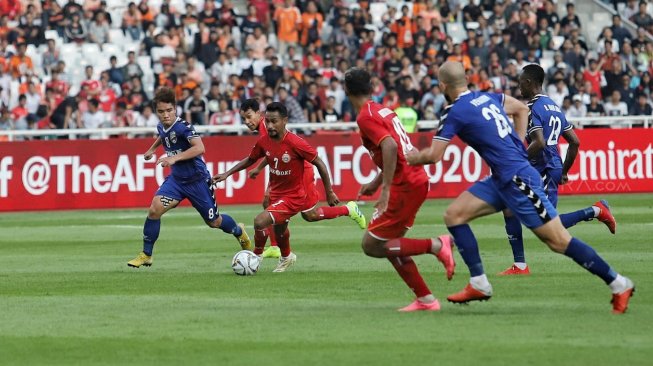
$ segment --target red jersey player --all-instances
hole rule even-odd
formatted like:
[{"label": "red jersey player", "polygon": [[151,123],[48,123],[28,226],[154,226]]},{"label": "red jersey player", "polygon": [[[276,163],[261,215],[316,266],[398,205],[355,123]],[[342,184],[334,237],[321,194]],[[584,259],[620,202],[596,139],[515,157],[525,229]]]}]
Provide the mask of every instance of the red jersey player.
[{"label": "red jersey player", "polygon": [[[327,200],[330,206],[335,206],[340,202],[331,187],[330,179],[325,165],[317,155],[316,150],[298,136],[286,130],[288,114],[284,105],[280,103],[271,103],[267,106],[266,119],[258,119],[259,123],[265,120],[265,128],[259,128],[261,136],[248,157],[226,172],[214,176],[214,182],[223,181],[229,176],[252,165],[263,156],[270,167],[269,205],[264,206],[265,210],[255,218],[255,253],[261,256],[265,243],[264,230],[272,225],[281,253],[280,261],[274,272],[283,272],[296,261],[296,255],[290,251],[288,224],[291,217],[300,212],[306,221],[316,221],[348,215],[357,221],[361,227],[365,229],[365,219],[353,202],[345,206],[327,207],[317,207],[319,196],[314,183],[313,174],[313,165],[317,168],[325,188]],[[246,102],[245,115],[252,111],[248,106],[254,107],[253,102]],[[246,118],[246,123],[251,130],[254,125],[250,118]],[[311,179],[307,181],[308,171]]]},{"label": "red jersey player", "polygon": [[412,289],[416,296],[416,301],[398,311],[416,311],[420,310],[435,311],[441,309],[438,300],[434,297],[418,271],[417,266],[410,256],[433,253],[444,266],[449,280],[453,277],[455,264],[452,254],[452,241],[450,236],[444,235],[438,238],[420,239],[403,238],[408,229],[412,226],[417,212],[426,198],[429,188],[428,179],[424,170],[407,164],[405,156],[413,147],[399,119],[393,111],[370,100],[372,89],[369,72],[359,68],[352,68],[345,73],[345,91],[357,115],[357,123],[359,127],[363,144],[368,150],[375,164],[381,169],[381,173],[370,183],[362,186],[359,192],[359,196],[373,195],[381,186],[381,193],[372,218],[362,240],[363,251],[369,256],[379,258],[388,258],[405,283]]}]

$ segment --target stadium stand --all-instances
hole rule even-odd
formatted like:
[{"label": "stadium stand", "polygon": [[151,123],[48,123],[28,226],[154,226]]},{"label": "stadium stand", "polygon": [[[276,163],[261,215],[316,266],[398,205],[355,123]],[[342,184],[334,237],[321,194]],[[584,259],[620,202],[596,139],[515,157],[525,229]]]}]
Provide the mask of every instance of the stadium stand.
[{"label": "stadium stand", "polygon": [[[62,127],[55,116],[61,103],[69,103],[74,111],[65,125],[69,128],[82,128],[81,117],[88,111],[90,99],[97,99],[107,127],[134,126],[157,86],[168,85],[177,89],[179,115],[197,113],[209,116],[193,123],[240,125],[237,109],[244,98],[256,97],[265,102],[279,100],[279,93],[292,109],[304,113],[293,120],[319,123],[355,120],[355,115],[342,90],[342,74],[351,66],[366,67],[376,75],[374,99],[391,108],[412,108],[421,120],[436,120],[445,102],[437,82],[438,65],[447,60],[460,60],[465,65],[472,89],[497,91],[519,96],[516,79],[521,67],[535,61],[547,70],[547,91],[559,100],[565,111],[576,117],[650,115],[653,65],[653,3],[630,0],[625,2],[579,1],[575,4],[549,0],[461,0],[369,1],[243,0],[201,1],[163,0],[132,2],[113,0],[56,1],[0,0],[0,110],[2,130],[48,129]],[[20,102],[22,94],[32,105],[36,97],[30,88],[39,96],[37,106],[26,109]],[[135,118],[118,118],[122,105]],[[191,103],[194,88],[200,88],[202,97]]]}]

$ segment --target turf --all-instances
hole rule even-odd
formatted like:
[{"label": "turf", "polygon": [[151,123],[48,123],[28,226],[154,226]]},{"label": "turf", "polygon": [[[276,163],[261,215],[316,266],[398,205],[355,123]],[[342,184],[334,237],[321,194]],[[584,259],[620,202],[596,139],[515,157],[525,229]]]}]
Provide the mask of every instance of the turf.
[{"label": "turf", "polygon": [[[156,246],[154,266],[133,270],[125,265],[139,250],[145,210],[119,210],[0,214],[0,365],[185,364],[250,365],[650,365],[653,358],[652,253],[650,249],[653,213],[651,195],[608,196],[619,223],[615,237],[599,222],[588,222],[571,229],[573,234],[592,244],[615,268],[635,280],[638,288],[628,313],[620,317],[610,314],[610,293],[603,283],[566,258],[548,251],[529,232],[525,235],[527,255],[533,274],[529,277],[505,278],[494,275],[512,262],[500,215],[483,218],[473,224],[496,295],[490,301],[462,306],[442,302],[441,312],[401,314],[395,309],[409,303],[413,297],[387,261],[365,257],[360,250],[361,231],[347,218],[311,223],[293,220],[291,240],[298,255],[297,265],[288,273],[273,275],[274,260],[266,260],[257,276],[235,277],[230,268],[230,257],[238,250],[235,239],[207,228],[193,209],[179,208],[163,218],[161,237]],[[469,274],[457,253],[458,268],[456,277],[448,283],[439,264],[429,255],[416,259],[432,290],[441,300],[464,287]],[[420,212],[411,237],[433,236],[446,231],[441,219],[447,200],[428,201]],[[239,220],[251,223],[259,208],[255,206],[222,207]],[[595,202],[597,196],[562,197],[562,213]],[[372,208],[370,203],[362,208],[369,215]]]}]

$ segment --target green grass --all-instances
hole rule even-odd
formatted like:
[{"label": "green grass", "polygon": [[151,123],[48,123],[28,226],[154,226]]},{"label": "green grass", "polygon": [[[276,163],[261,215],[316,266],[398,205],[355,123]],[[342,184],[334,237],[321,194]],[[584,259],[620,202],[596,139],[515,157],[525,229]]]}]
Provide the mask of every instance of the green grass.
[{"label": "green grass", "polygon": [[[637,282],[638,291],[627,314],[615,317],[610,311],[608,287],[567,258],[548,251],[529,232],[525,236],[527,255],[533,274],[529,277],[503,278],[494,275],[512,263],[500,214],[481,219],[472,224],[496,295],[488,302],[459,306],[443,302],[441,312],[401,314],[394,310],[412,301],[412,295],[387,261],[365,257],[360,250],[361,231],[347,218],[310,224],[296,218],[292,221],[292,242],[299,260],[291,272],[273,275],[274,260],[264,261],[260,273],[252,277],[235,277],[230,268],[230,258],[238,250],[235,239],[205,227],[193,209],[176,209],[164,218],[153,267],[134,270],[125,265],[139,250],[145,210],[119,210],[0,214],[0,365],[25,364],[87,365],[91,364],[334,365],[647,365],[653,363],[653,311],[651,289],[653,282],[651,240],[653,211],[650,195],[608,196],[620,225],[615,237],[599,222],[582,223],[570,231],[594,246],[614,267]],[[447,283],[441,266],[430,255],[416,258],[424,277],[440,300],[464,287],[469,275],[457,252],[458,269],[453,281]],[[427,201],[409,237],[424,237],[447,232],[441,219],[448,200]],[[562,197],[562,213],[595,202],[597,196]],[[259,206],[222,207],[239,220],[251,223]],[[369,215],[371,204],[362,208]]]}]

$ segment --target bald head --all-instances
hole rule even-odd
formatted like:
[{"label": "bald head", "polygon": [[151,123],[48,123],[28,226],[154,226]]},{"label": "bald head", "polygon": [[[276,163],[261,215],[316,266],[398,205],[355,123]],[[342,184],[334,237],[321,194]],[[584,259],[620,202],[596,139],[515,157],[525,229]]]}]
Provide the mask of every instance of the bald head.
[{"label": "bald head", "polygon": [[451,61],[447,61],[442,64],[439,70],[438,79],[449,87],[452,88],[462,88],[467,86],[467,82],[464,68],[462,64],[463,63]]}]

